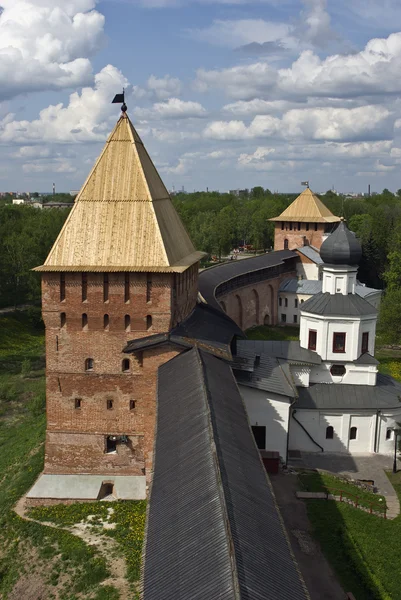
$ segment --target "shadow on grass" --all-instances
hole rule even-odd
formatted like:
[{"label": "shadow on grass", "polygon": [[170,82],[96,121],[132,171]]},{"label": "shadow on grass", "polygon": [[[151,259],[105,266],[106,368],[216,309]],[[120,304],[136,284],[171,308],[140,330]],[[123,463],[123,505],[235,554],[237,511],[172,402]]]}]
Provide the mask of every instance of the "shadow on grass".
[{"label": "shadow on grass", "polygon": [[274,327],[263,325],[260,326],[252,327],[245,332],[248,339],[255,340],[287,341],[298,341],[299,337],[299,328],[290,326],[280,327]]}]

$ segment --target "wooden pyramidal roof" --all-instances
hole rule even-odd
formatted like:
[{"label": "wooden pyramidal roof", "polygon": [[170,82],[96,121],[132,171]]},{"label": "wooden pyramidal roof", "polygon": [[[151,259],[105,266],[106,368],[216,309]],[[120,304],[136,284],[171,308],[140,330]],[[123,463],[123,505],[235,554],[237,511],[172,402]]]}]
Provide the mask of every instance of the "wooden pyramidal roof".
[{"label": "wooden pyramidal roof", "polygon": [[277,217],[268,220],[273,221],[302,222],[332,223],[340,221],[339,217],[335,216],[309,188],[306,188],[299,196]]},{"label": "wooden pyramidal roof", "polygon": [[85,271],[182,272],[202,258],[204,253],[196,251],[173,205],[168,192],[129,118],[123,113],[108,139],[104,148],[77,197],[68,217],[44,264],[35,270],[40,271]]}]

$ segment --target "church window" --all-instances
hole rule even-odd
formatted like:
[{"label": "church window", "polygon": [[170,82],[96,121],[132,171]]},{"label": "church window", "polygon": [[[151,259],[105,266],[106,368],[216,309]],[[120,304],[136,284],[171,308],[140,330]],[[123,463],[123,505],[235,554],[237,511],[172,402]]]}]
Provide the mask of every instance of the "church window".
[{"label": "church window", "polygon": [[61,313],[60,316],[60,327],[63,328],[66,324],[66,313]]},{"label": "church window", "polygon": [[282,304],[282,299],[280,296],[279,301],[279,305],[281,308]]},{"label": "church window", "polygon": [[288,307],[288,298],[286,298],[284,299],[285,307]]},{"label": "church window", "polygon": [[125,372],[129,372],[130,370],[130,360],[128,359],[123,359],[122,364],[122,371]]},{"label": "church window", "polygon": [[129,273],[125,273],[124,286],[124,302],[128,303],[130,300],[130,275]]},{"label": "church window", "polygon": [[284,230],[284,222],[281,222],[281,229]]},{"label": "church window", "polygon": [[294,300],[294,307],[297,308],[298,308],[298,300],[296,297]]},{"label": "church window", "polygon": [[346,333],[341,332],[335,332],[333,335],[333,353],[345,353]]},{"label": "church window", "polygon": [[284,314],[281,314],[281,321],[282,323],[286,323],[286,314],[282,313]]},{"label": "church window", "polygon": [[60,275],[60,301],[65,301],[66,296],[66,292],[65,275],[66,274],[62,273]]},{"label": "church window", "polygon": [[298,227],[298,231],[302,230],[301,229],[301,224],[302,223],[298,222],[297,227]]},{"label": "church window", "polygon": [[314,226],[315,231],[319,230],[318,229],[318,223],[315,223]]},{"label": "church window", "polygon": [[82,300],[83,302],[87,301],[87,294],[88,286],[87,273],[82,273]]},{"label": "church window", "polygon": [[152,280],[148,275],[147,279],[146,294],[146,301],[149,302],[151,301],[152,293]]},{"label": "church window", "polygon": [[106,436],[106,453],[116,453],[117,449],[117,436]]},{"label": "church window", "polygon": [[309,232],[309,225],[310,227],[309,223],[306,223],[306,228],[305,226],[307,232],[308,230]]},{"label": "church window", "polygon": [[94,368],[94,360],[91,358],[87,358],[85,361],[85,370],[88,371],[92,371]]},{"label": "church window", "polygon": [[146,328],[149,330],[152,326],[152,316],[148,315],[146,318]]},{"label": "church window", "polygon": [[134,410],[135,408],[135,400],[130,400],[129,406],[130,410]]},{"label": "church window", "polygon": [[103,278],[103,300],[104,302],[108,302],[109,300],[109,277],[108,273],[104,273]]},{"label": "church window", "polygon": [[328,426],[326,429],[326,439],[333,439],[334,435],[334,431],[333,426]]},{"label": "church window", "polygon": [[113,401],[112,399],[108,399],[106,402],[107,408],[107,410],[112,410],[113,408]]},{"label": "church window", "polygon": [[284,249],[288,249],[289,248],[289,244],[288,239],[284,239]]},{"label": "church window", "polygon": [[355,427],[351,427],[350,432],[350,440],[354,440],[357,439],[357,427],[353,426]]},{"label": "church window", "polygon": [[109,329],[109,315],[107,314],[105,314],[103,320],[103,322],[104,330],[108,331]]},{"label": "church window", "polygon": [[392,428],[387,428],[386,433],[386,440],[391,440],[392,438]]},{"label": "church window", "polygon": [[344,365],[332,365],[330,372],[333,376],[341,376],[345,375],[346,371],[346,369]]},{"label": "church window", "polygon": [[82,328],[84,331],[88,330],[88,318],[87,314],[82,314]]},{"label": "church window", "polygon": [[81,407],[81,398],[75,398],[75,403],[74,401],[75,409],[80,409]]},{"label": "church window", "polygon": [[125,315],[124,322],[125,331],[128,332],[131,330],[130,315]]},{"label": "church window", "polygon": [[296,324],[297,324],[298,320],[297,315],[293,315],[293,323]]},{"label": "church window", "polygon": [[308,349],[316,351],[317,337],[317,331],[315,330],[309,330],[308,339]]},{"label": "church window", "polygon": [[369,332],[363,332],[362,335],[362,342],[361,353],[363,354],[368,352],[369,348]]}]

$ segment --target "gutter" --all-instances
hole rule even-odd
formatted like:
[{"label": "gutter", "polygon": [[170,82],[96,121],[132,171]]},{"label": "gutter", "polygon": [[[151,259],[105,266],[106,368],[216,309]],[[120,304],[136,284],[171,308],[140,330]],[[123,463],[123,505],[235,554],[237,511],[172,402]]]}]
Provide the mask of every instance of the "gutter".
[{"label": "gutter", "polygon": [[310,434],[306,429],[301,422],[296,419],[295,414],[297,411],[295,408],[292,412],[292,416],[296,422],[297,422],[307,435],[312,442],[321,449],[322,452],[324,452],[324,448],[314,440]]},{"label": "gutter", "polygon": [[378,436],[378,425],[379,415],[381,414],[381,410],[378,409],[376,413],[375,433],[374,438],[374,453],[376,453],[378,452],[377,448]]}]

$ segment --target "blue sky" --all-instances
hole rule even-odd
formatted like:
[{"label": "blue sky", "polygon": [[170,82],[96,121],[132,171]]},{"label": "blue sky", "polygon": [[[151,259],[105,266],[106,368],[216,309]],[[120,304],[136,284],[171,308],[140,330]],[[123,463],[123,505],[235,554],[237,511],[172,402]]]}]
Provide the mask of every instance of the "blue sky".
[{"label": "blue sky", "polygon": [[400,188],[401,140],[401,33],[395,25],[401,23],[401,2],[389,0],[230,0],[0,0],[3,11],[0,16],[0,190],[50,191],[53,180],[59,192],[81,187],[107,136],[119,116],[119,107],[110,104],[113,95],[125,87],[129,113],[168,188],[225,190],[259,185],[281,191],[298,191],[302,180],[309,179],[314,190],[365,191],[370,182],[373,190]]}]

